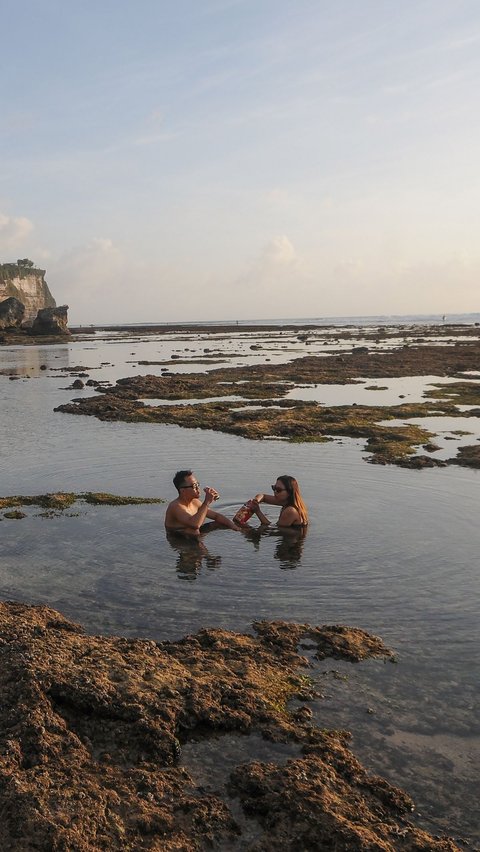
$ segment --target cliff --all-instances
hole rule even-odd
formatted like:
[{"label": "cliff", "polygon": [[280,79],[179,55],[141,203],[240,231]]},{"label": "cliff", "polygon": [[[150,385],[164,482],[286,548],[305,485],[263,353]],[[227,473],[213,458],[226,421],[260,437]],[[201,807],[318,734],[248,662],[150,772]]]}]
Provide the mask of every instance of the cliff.
[{"label": "cliff", "polygon": [[56,307],[56,303],[45,280],[45,271],[34,267],[33,263],[26,259],[17,262],[0,264],[0,302],[11,297],[18,299],[25,307],[24,322],[29,323],[33,322],[39,310],[50,307]]}]

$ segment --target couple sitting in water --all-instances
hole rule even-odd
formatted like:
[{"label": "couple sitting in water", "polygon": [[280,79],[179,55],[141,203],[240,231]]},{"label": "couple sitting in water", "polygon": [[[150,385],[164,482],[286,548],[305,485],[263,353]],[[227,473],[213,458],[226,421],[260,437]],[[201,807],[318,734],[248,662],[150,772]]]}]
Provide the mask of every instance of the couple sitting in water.
[{"label": "couple sitting in water", "polygon": [[[202,526],[207,519],[238,532],[242,528],[224,515],[211,509],[211,504],[219,498],[218,492],[209,486],[204,488],[204,500],[200,500],[200,486],[192,470],[181,470],[176,473],[173,482],[178,491],[178,497],[168,505],[165,518],[165,528],[169,531],[193,535],[198,535]],[[273,496],[258,492],[250,502],[251,512],[259,518],[261,524],[268,525],[270,521],[259,508],[261,503],[282,507],[277,524],[280,528],[305,527],[308,523],[308,514],[295,478],[287,475],[281,475],[272,486]]]}]

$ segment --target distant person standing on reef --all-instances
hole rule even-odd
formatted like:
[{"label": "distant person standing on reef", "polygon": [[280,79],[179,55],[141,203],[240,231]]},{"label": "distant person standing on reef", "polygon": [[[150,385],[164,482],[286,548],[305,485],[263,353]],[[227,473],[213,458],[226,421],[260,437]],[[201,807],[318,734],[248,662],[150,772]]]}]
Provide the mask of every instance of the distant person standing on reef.
[{"label": "distant person standing on reef", "polygon": [[270,524],[269,520],[261,510],[259,504],[263,503],[281,507],[280,513],[277,524],[280,527],[306,527],[308,523],[308,512],[300,493],[298,482],[294,477],[287,475],[280,475],[272,486],[273,496],[262,493],[257,493],[253,499],[253,513],[256,514],[262,524]]},{"label": "distant person standing on reef", "polygon": [[191,470],[180,470],[175,475],[173,481],[179,496],[168,505],[165,517],[165,526],[167,531],[182,533],[188,535],[199,535],[201,527],[207,519],[212,520],[221,525],[225,526],[229,529],[238,531],[239,527],[230,519],[218,512],[211,510],[210,506],[219,496],[218,492],[210,487],[204,487],[205,496],[202,503],[199,496],[200,492],[200,484]]}]

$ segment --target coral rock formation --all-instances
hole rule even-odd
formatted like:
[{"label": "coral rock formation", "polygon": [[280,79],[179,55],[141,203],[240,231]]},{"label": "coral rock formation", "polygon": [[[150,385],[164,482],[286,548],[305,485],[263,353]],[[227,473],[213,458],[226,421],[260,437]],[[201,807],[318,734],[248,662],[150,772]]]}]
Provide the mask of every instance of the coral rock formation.
[{"label": "coral rock formation", "polygon": [[404,819],[413,805],[406,794],[366,772],[346,746],[346,733],[320,731],[309,722],[309,714],[289,713],[288,699],[308,700],[314,693],[303,672],[308,663],[295,649],[304,636],[320,656],[333,653],[351,659],[391,655],[380,640],[354,628],[318,628],[281,622],[256,624],[257,635],[241,635],[222,630],[205,629],[176,643],[89,636],[53,609],[0,602],[0,798],[1,850],[84,852],[100,850],[175,850],[234,849],[242,828],[227,792],[209,791],[197,785],[180,763],[182,741],[231,731],[260,734],[269,740],[296,742],[305,754],[283,766],[254,764],[237,767],[230,777],[230,795],[239,796],[245,811],[253,815],[258,823],[257,839],[240,848],[254,850],[334,849],[343,850],[456,850],[454,841],[435,839]]}]

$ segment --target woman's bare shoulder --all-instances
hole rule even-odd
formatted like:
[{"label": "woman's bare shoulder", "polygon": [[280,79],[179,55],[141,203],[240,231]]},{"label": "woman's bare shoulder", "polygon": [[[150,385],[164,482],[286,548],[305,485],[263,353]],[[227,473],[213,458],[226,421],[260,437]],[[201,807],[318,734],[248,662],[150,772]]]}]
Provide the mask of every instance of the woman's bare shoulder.
[{"label": "woman's bare shoulder", "polygon": [[280,514],[278,521],[278,526],[291,526],[294,524],[301,524],[301,519],[298,510],[292,506],[288,506],[283,508]]}]

